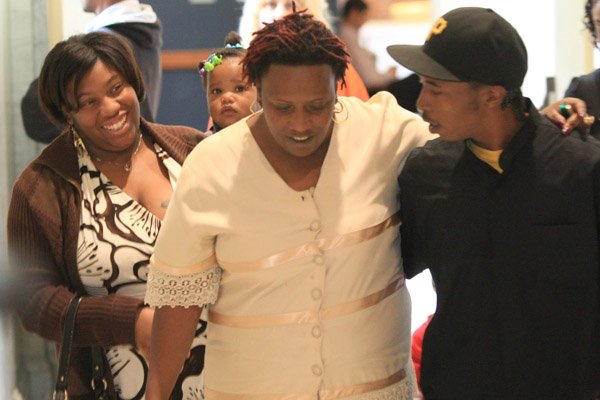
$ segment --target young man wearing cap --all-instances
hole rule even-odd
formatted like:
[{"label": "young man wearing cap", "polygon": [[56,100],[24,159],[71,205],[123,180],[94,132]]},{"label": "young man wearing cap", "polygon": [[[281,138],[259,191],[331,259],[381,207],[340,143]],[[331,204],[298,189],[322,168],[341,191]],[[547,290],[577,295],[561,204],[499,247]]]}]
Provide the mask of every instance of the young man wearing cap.
[{"label": "young man wearing cap", "polygon": [[394,45],[387,49],[396,61],[419,74],[424,85],[417,105],[433,131],[441,137],[412,152],[400,176],[402,215],[401,235],[405,274],[410,278],[428,267],[434,279],[438,298],[437,309],[424,336],[421,372],[422,391],[426,399],[591,399],[600,392],[600,237],[600,147],[594,139],[562,135],[559,129],[539,114],[529,99],[523,97],[520,88],[527,70],[527,51],[515,28],[491,10],[471,7],[452,10],[437,21],[422,46]]}]

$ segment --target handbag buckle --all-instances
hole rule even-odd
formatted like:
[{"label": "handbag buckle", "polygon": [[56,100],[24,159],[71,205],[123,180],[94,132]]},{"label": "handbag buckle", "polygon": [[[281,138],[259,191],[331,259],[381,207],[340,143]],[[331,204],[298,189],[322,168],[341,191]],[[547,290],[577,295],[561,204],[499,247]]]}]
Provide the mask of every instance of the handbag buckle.
[{"label": "handbag buckle", "polygon": [[[101,382],[103,387],[102,391],[103,389],[105,392],[108,388],[108,384],[106,379],[104,378],[102,378]],[[92,390],[96,390],[96,379],[92,379],[91,382],[91,386]]]},{"label": "handbag buckle", "polygon": [[62,390],[60,391],[60,395],[57,390],[54,390],[52,394],[52,400],[68,400],[68,394],[66,391]]}]

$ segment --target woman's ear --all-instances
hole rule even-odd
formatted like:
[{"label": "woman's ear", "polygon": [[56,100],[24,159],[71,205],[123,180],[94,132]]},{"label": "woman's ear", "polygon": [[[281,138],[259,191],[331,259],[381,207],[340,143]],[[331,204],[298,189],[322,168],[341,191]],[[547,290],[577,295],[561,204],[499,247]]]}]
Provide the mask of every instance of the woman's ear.
[{"label": "woman's ear", "polygon": [[65,108],[67,107],[63,106],[61,109],[62,113],[67,124],[72,126],[74,121],[70,111]]}]

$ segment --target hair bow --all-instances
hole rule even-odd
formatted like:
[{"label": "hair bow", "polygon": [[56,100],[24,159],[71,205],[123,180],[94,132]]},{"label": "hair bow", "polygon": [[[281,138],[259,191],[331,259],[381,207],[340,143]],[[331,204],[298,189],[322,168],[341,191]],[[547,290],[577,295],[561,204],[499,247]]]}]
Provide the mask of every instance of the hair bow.
[{"label": "hair bow", "polygon": [[223,56],[217,53],[212,53],[203,64],[201,69],[200,70],[200,74],[204,74],[207,72],[212,72],[216,66],[222,64]]}]

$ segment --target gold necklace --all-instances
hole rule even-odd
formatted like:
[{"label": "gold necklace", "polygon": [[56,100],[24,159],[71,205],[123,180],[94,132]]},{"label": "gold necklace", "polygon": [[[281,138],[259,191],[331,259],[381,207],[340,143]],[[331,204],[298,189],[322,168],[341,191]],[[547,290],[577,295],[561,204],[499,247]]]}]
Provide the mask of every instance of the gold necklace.
[{"label": "gold necklace", "polygon": [[139,132],[138,142],[136,148],[133,152],[128,161],[124,163],[107,160],[104,160],[97,156],[90,153],[90,154],[94,160],[99,162],[118,166],[122,166],[126,172],[131,172],[133,159],[138,152],[141,146],[142,140],[142,134],[143,133]]}]

